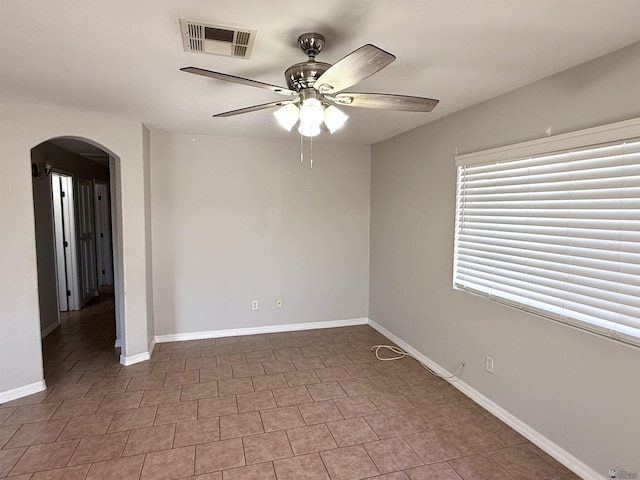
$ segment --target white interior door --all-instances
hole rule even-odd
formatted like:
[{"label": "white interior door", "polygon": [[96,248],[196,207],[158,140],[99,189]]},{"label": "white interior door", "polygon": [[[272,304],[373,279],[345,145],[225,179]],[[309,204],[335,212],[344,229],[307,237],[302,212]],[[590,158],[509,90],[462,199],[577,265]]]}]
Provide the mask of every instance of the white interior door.
[{"label": "white interior door", "polygon": [[79,304],[77,284],[77,277],[75,223],[73,195],[73,185],[71,176],[56,173],[52,173],[52,192],[56,262],[59,311],[79,310]]},{"label": "white interior door", "polygon": [[94,191],[96,247],[98,287],[109,285],[113,285],[113,265],[111,236],[111,220],[108,182],[94,181]]},{"label": "white interior door", "polygon": [[76,183],[76,205],[77,213],[78,255],[80,279],[79,285],[80,289],[80,302],[82,306],[93,297],[98,295],[96,263],[93,198],[93,185],[91,181],[85,180],[78,180]]}]

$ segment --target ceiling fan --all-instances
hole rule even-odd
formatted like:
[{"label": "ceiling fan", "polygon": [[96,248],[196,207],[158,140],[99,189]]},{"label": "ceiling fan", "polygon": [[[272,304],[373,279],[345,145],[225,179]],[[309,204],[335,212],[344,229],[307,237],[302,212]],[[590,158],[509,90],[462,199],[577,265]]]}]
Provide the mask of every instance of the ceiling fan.
[{"label": "ceiling fan", "polygon": [[429,98],[390,94],[347,92],[343,91],[386,67],[395,60],[395,56],[371,44],[367,44],[350,53],[333,65],[315,61],[316,55],[320,53],[325,43],[324,37],[317,33],[304,33],[298,39],[298,45],[308,57],[307,61],[295,64],[286,69],[285,76],[288,88],[278,86],[250,79],[193,67],[183,67],[182,71],[216,79],[269,90],[289,98],[286,99],[252,106],[213,115],[213,117],[227,117],[281,106],[274,114],[279,123],[290,131],[299,120],[298,130],[302,136],[313,137],[319,134],[323,125],[332,133],[342,126],[348,117],[337,106],[419,112],[429,112],[437,105],[438,100]]}]

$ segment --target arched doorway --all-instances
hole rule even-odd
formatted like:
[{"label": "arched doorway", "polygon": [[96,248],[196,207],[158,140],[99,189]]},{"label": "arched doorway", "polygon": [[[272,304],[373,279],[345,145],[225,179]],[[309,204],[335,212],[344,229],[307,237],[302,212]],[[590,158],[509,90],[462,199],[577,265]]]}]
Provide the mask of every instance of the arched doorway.
[{"label": "arched doorway", "polygon": [[32,186],[31,149],[43,142],[54,138],[69,137],[87,142],[109,153],[112,193],[115,205],[113,229],[116,318],[121,329],[122,347],[120,363],[129,365],[149,359],[153,347],[154,331],[152,300],[152,283],[150,211],[150,133],[141,122],[58,106],[36,104],[0,98],[3,122],[0,134],[5,182],[0,190],[0,213],[4,233],[0,237],[0,264],[1,268],[0,313],[0,402],[6,402],[42,391],[46,388],[43,370],[34,221],[34,210]]},{"label": "arched doorway", "polygon": [[[123,344],[122,311],[122,290],[117,273],[121,268],[117,245],[117,224],[113,222],[111,212],[116,212],[118,199],[114,185],[114,163],[119,160],[106,149],[90,140],[70,137],[56,137],[31,148],[33,191],[41,333],[43,339],[58,328],[62,319],[69,328],[70,321],[85,318],[85,328],[88,312],[94,312],[92,319],[94,328],[105,329],[105,315],[112,317],[106,321],[107,329],[112,329],[111,349]],[[89,357],[91,342],[77,340],[84,344],[82,351]],[[100,312],[101,324],[95,323],[95,312]],[[50,384],[51,372],[45,371],[45,378]],[[109,333],[100,332],[103,340],[109,337]],[[117,361],[120,352],[113,350],[113,356]],[[58,332],[58,337],[67,335],[68,327],[63,333]],[[107,347],[102,343],[99,348]]]}]

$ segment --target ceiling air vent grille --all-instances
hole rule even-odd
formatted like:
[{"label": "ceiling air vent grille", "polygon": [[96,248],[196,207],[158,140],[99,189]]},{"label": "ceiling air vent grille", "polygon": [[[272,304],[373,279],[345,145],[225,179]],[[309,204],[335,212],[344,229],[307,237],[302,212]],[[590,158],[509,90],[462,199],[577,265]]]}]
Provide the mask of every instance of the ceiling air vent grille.
[{"label": "ceiling air vent grille", "polygon": [[203,52],[203,44],[204,30],[203,26],[194,24],[188,24],[188,35],[186,38],[188,42],[188,47],[190,51],[195,52]]},{"label": "ceiling air vent grille", "polygon": [[244,46],[236,45],[234,49],[234,56],[239,57],[246,58],[246,55],[247,47]]},{"label": "ceiling air vent grille", "polygon": [[242,31],[238,31],[236,35],[237,40],[236,41],[237,44],[240,45],[248,46],[249,45],[250,37],[250,33]]},{"label": "ceiling air vent grille", "polygon": [[188,52],[220,55],[248,59],[251,53],[256,35],[256,31],[216,25],[211,25],[180,19],[180,23],[184,50]]}]

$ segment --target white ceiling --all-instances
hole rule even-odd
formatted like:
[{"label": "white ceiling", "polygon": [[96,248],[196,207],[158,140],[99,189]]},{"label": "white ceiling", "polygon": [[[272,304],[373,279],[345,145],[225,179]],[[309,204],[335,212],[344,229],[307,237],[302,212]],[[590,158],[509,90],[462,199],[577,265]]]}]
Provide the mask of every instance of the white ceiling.
[{"label": "white ceiling", "polygon": [[[324,0],[320,2],[273,0],[0,0],[0,96],[40,103],[62,105],[137,119],[152,129],[182,133],[297,138],[297,133],[287,133],[277,126],[269,110],[225,118],[211,118],[211,114],[281,99],[276,93],[179,72],[179,67],[194,66],[285,86],[283,72],[289,65],[307,60],[296,44],[297,35],[314,30],[326,36],[327,44],[317,60],[332,63],[368,42],[396,55],[397,61],[350,90],[423,96],[441,99],[433,113],[415,113],[348,108],[350,118],[344,129],[331,137],[325,132],[321,140],[372,144],[640,40],[640,0]],[[251,60],[183,52],[178,18],[258,30]]]}]

